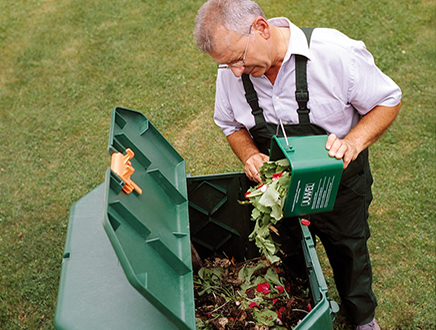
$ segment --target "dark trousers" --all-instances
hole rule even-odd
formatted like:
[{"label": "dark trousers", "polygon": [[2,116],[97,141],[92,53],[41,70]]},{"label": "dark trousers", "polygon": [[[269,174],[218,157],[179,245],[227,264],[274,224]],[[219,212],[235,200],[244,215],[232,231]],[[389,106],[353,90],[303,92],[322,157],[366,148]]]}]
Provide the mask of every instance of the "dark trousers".
[{"label": "dark trousers", "polygon": [[[341,308],[355,325],[366,324],[373,319],[377,303],[376,298],[372,290],[372,275],[371,264],[367,246],[367,241],[371,235],[368,224],[368,209],[372,199],[371,187],[372,181],[368,159],[368,152],[366,149],[343,173],[334,208],[331,212],[310,215],[311,224],[309,228],[312,234],[319,237],[325,249],[333,270],[336,286],[342,301]],[[292,236],[296,225],[295,219],[283,219],[283,226],[288,236]],[[295,251],[294,245],[289,251]],[[286,249],[286,243],[282,247]],[[293,238],[289,239],[295,242]]]}]

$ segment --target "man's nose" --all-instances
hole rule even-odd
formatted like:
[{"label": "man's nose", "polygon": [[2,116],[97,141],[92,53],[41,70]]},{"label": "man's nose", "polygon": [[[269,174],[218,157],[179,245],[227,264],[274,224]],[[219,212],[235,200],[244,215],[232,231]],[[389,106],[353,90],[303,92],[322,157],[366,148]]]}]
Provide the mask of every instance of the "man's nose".
[{"label": "man's nose", "polygon": [[245,70],[245,66],[241,66],[239,67],[230,67],[231,70],[236,77],[241,77]]}]

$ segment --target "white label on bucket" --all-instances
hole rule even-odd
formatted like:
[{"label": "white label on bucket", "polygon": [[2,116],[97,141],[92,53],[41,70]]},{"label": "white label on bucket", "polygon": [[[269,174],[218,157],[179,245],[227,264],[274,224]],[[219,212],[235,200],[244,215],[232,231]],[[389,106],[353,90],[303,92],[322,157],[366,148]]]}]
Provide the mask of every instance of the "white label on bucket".
[{"label": "white label on bucket", "polygon": [[333,185],[335,177],[336,176],[331,176],[333,177],[326,177],[322,178],[319,180],[317,188],[313,198],[311,209],[320,209],[325,208],[328,206]]},{"label": "white label on bucket", "polygon": [[299,195],[300,195],[301,187],[300,189],[301,180],[299,180],[297,184],[296,190],[294,195],[294,199],[292,204],[291,213],[294,211],[295,206],[298,201]]},{"label": "white label on bucket", "polygon": [[315,187],[315,183],[306,183],[303,194],[301,206],[308,206],[310,205],[312,201],[313,193]]}]

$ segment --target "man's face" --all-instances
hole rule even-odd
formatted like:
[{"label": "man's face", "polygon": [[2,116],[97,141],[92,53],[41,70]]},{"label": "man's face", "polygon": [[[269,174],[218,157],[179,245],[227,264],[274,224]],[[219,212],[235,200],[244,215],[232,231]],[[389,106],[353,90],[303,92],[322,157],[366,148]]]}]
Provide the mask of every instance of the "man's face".
[{"label": "man's face", "polygon": [[[217,30],[215,36],[216,44],[213,52],[208,54],[219,64],[226,64],[230,66],[230,69],[236,77],[240,77],[244,73],[250,74],[254,76],[261,76],[270,67],[267,58],[268,60],[266,51],[258,50],[258,44],[260,44],[264,41],[256,32],[253,28],[250,34],[244,35],[240,35],[221,26]],[[232,66],[232,64],[243,60],[245,64],[244,66]]]}]

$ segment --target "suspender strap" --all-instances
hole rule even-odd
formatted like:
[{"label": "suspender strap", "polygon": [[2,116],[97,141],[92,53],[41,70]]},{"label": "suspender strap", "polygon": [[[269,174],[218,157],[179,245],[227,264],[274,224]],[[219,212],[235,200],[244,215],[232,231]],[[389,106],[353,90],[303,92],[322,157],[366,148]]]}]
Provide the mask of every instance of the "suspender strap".
[{"label": "suspender strap", "polygon": [[306,37],[309,47],[310,47],[310,42],[312,33],[314,29],[315,28],[302,27],[304,28],[301,28],[304,33],[305,33]]},{"label": "suspender strap", "polygon": [[249,77],[249,75],[244,73],[242,76],[243,83],[245,92],[245,96],[247,101],[252,109],[252,113],[255,119],[255,124],[258,125],[265,125],[265,120],[263,114],[263,110],[259,106],[257,94],[251,81]]},{"label": "suspender strap", "polygon": [[[301,55],[295,55],[296,86],[296,90],[295,94],[296,96],[296,100],[299,106],[297,110],[299,117],[299,124],[306,124],[310,123],[309,116],[310,111],[307,107],[307,103],[309,99],[309,94],[307,84],[307,58]],[[313,28],[302,28],[302,29],[306,36],[309,46],[310,44],[310,40]]]},{"label": "suspender strap", "polygon": [[[295,94],[299,107],[297,111],[299,115],[299,124],[310,124],[309,115],[310,110],[307,107],[307,103],[309,99],[309,94],[307,84],[307,58],[300,55],[295,55],[296,75],[296,90]],[[264,126],[266,123],[264,118],[263,111],[259,106],[257,94],[251,81],[248,74],[243,73],[242,76],[246,99],[252,109],[252,113],[255,119],[255,124]],[[308,44],[310,46],[310,40],[313,28],[302,28],[302,29],[306,36]]]}]

